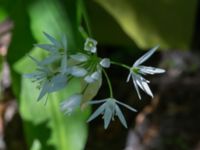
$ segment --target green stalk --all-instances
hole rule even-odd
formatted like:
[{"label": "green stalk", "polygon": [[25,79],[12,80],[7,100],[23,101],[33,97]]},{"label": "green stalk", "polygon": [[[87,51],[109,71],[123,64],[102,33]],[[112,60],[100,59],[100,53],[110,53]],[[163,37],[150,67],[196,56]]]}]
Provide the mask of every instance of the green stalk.
[{"label": "green stalk", "polygon": [[111,64],[113,64],[124,68],[130,70],[132,68],[124,64],[118,62],[112,61],[111,60]]},{"label": "green stalk", "polygon": [[113,98],[113,91],[112,87],[111,82],[105,70],[103,69],[102,69],[107,81],[110,93],[110,97]]}]

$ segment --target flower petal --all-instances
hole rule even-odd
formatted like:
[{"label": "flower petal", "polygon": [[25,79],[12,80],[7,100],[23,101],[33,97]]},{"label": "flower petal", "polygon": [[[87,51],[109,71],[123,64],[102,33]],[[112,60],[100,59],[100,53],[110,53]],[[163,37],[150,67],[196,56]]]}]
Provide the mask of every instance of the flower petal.
[{"label": "flower petal", "polygon": [[106,99],[102,99],[104,100],[93,100],[88,102],[88,104],[92,104],[90,105],[94,104],[97,104],[102,103],[106,101]]},{"label": "flower petal", "polygon": [[153,53],[157,50],[159,46],[157,46],[153,48],[146,53],[142,56],[135,62],[133,66],[137,66],[141,64],[147,60],[150,56],[152,56]]},{"label": "flower petal", "polygon": [[88,56],[84,54],[80,53],[78,53],[74,55],[69,56],[74,60],[80,62],[84,62],[88,60]]},{"label": "flower petal", "polygon": [[93,53],[96,53],[97,49],[96,47],[92,47],[90,51]]},{"label": "flower petal", "polygon": [[91,77],[95,80],[99,80],[101,77],[101,75],[99,71],[97,71],[93,73],[92,72]]},{"label": "flower petal", "polygon": [[35,78],[39,75],[38,74],[37,72],[33,72],[35,73],[24,74],[23,77],[28,78]]},{"label": "flower petal", "polygon": [[43,32],[45,36],[46,36],[49,41],[57,47],[60,48],[61,46],[59,42],[52,36],[44,32]]},{"label": "flower petal", "polygon": [[91,76],[87,75],[84,79],[87,83],[93,83],[95,81]]},{"label": "flower petal", "polygon": [[118,105],[115,106],[116,114],[118,117],[120,121],[124,126],[126,128],[127,128],[127,124],[123,114],[120,109]]},{"label": "flower petal", "polygon": [[144,80],[145,79],[140,76],[139,75],[136,79],[137,86],[138,84],[140,88],[150,96],[153,97],[153,95],[148,85],[148,83]]},{"label": "flower petal", "polygon": [[148,74],[152,74],[153,75],[154,74],[158,74],[163,73],[166,71],[164,69],[152,67],[144,66],[139,66],[140,72],[143,73]]},{"label": "flower petal", "polygon": [[126,82],[129,82],[132,74],[131,70],[130,73],[128,75]]},{"label": "flower petal", "polygon": [[81,68],[79,67],[75,66],[71,68],[70,72],[73,76],[78,77],[82,77],[86,75],[87,74],[87,70],[83,69],[85,68]]},{"label": "flower petal", "polygon": [[46,81],[43,85],[39,95],[37,99],[39,101],[43,96],[49,92],[49,88],[50,84],[49,81]]},{"label": "flower petal", "polygon": [[101,105],[90,117],[87,121],[88,122],[92,121],[94,119],[102,113],[104,112],[105,107],[105,103]]},{"label": "flower petal", "polygon": [[51,79],[49,88],[48,92],[50,93],[51,92],[57,91],[64,88],[67,84],[67,79],[66,75],[60,74],[59,74],[55,76]]},{"label": "flower petal", "polygon": [[[139,89],[137,85],[136,80],[134,77],[132,77],[133,79],[133,83],[139,98],[141,101],[141,95]],[[135,75],[131,75],[133,76]]]},{"label": "flower petal", "polygon": [[36,59],[30,55],[28,54],[27,56],[39,66],[41,66],[41,63]]},{"label": "flower petal", "polygon": [[58,55],[50,55],[50,56],[41,61],[42,66],[43,65],[47,65],[52,63],[60,59],[60,56]]},{"label": "flower petal", "polygon": [[[111,110],[109,106],[106,106],[105,112],[104,115],[104,129],[107,129],[108,128],[108,124],[109,125],[113,115],[113,111]],[[106,103],[105,102],[105,104],[106,104]]]},{"label": "flower petal", "polygon": [[60,72],[63,74],[67,73],[67,69],[68,71],[67,66],[67,56],[65,53],[62,57],[61,62]]},{"label": "flower petal", "polygon": [[54,45],[48,44],[34,44],[35,47],[39,47],[40,48],[48,51],[52,53],[57,52],[58,48],[57,49]]},{"label": "flower petal", "polygon": [[116,100],[115,99],[116,103],[117,103],[121,105],[134,112],[137,112],[137,110],[126,104]]}]

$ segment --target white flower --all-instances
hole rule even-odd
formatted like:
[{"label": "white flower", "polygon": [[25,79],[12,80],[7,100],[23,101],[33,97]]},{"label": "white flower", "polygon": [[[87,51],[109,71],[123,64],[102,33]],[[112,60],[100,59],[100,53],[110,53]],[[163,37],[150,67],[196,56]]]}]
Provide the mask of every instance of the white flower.
[{"label": "white flower", "polygon": [[110,59],[108,58],[104,58],[100,61],[100,65],[105,68],[109,68],[111,63],[110,64]]},{"label": "white flower", "polygon": [[96,47],[97,43],[97,41],[91,38],[87,38],[85,43],[84,46],[84,50],[88,51],[92,53],[96,53],[97,49]]},{"label": "white flower", "polygon": [[166,71],[163,69],[152,67],[142,66],[141,64],[145,62],[158,48],[158,46],[157,46],[150,50],[136,61],[130,69],[130,72],[127,79],[127,83],[129,81],[131,77],[132,77],[134,85],[138,95],[139,99],[141,99],[141,94],[140,96],[139,88],[141,89],[150,96],[153,97],[153,95],[148,85],[149,81],[142,77],[142,75],[151,74],[151,75],[156,74],[163,73]]},{"label": "white flower", "polygon": [[[52,63],[61,59],[62,61],[66,61],[67,57],[65,56],[67,52],[67,40],[65,36],[62,37],[61,41],[56,40],[55,38],[50,35],[46,33],[43,34],[47,37],[46,38],[52,43],[50,44],[34,44],[34,46],[38,47],[45,50],[49,52],[49,56],[47,57],[42,61],[41,60],[41,64],[46,65],[48,65]],[[66,62],[62,62],[64,66],[64,64]],[[64,54],[64,58],[63,56]]]},{"label": "white flower", "polygon": [[64,88],[67,84],[67,76],[65,74],[59,73],[56,76],[55,73],[53,71],[33,57],[29,55],[28,56],[36,63],[37,67],[37,71],[34,72],[29,74],[25,74],[24,76],[28,78],[33,78],[38,84],[41,89],[39,94],[38,99],[39,100],[46,94],[54,92]]},{"label": "white flower", "polygon": [[106,99],[94,101],[89,102],[89,104],[96,104],[103,103],[90,117],[87,122],[90,122],[91,121],[101,114],[103,115],[104,123],[104,127],[106,130],[112,118],[114,121],[114,116],[117,116],[122,124],[127,128],[127,124],[123,114],[120,109],[118,105],[117,104],[117,103],[123,106],[132,111],[136,112],[138,111],[133,108],[123,103],[118,101],[113,98],[106,98]]},{"label": "white flower", "polygon": [[74,110],[80,107],[80,104],[82,99],[82,95],[80,94],[75,94],[71,96],[66,100],[60,104],[61,110],[65,112],[65,114],[66,114],[70,115]]}]

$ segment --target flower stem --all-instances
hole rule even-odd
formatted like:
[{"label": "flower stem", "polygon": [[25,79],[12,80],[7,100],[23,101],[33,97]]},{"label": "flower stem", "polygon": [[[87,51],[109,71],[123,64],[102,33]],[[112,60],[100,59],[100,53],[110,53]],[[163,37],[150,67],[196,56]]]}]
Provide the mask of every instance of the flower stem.
[{"label": "flower stem", "polygon": [[110,97],[113,98],[113,91],[112,87],[111,82],[105,70],[103,69],[102,69],[107,81],[109,88],[110,93]]},{"label": "flower stem", "polygon": [[124,68],[130,70],[131,67],[128,66],[124,64],[118,62],[112,61],[111,60],[111,64],[113,64]]}]

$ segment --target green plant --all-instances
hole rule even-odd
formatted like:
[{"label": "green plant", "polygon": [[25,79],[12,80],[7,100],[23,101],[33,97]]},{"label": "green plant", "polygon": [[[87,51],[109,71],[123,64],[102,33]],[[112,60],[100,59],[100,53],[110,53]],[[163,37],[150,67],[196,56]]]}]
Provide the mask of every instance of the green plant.
[{"label": "green plant", "polygon": [[[158,68],[142,66],[141,64],[145,62],[156,50],[159,47],[157,46],[149,51],[135,62],[132,67],[126,65],[121,63],[112,61],[108,58],[102,58],[97,55],[97,41],[91,38],[86,38],[85,44],[83,49],[71,52],[67,50],[67,39],[63,36],[60,41],[56,40],[55,38],[45,32],[44,34],[51,44],[36,44],[35,46],[45,50],[49,52],[48,56],[40,61],[37,60],[31,56],[29,56],[35,63],[37,66],[36,71],[30,74],[26,74],[25,77],[33,78],[33,82],[37,82],[40,92],[38,99],[39,100],[50,93],[58,91],[66,87],[68,82],[74,78],[78,78],[82,84],[81,88],[81,92],[71,95],[68,99],[61,103],[61,109],[67,114],[71,114],[75,110],[86,105],[90,104],[94,104],[103,103],[92,115],[88,120],[88,123],[99,115],[103,114],[104,123],[104,127],[106,130],[111,120],[116,115],[124,126],[127,127],[127,124],[125,118],[118,105],[122,105],[132,111],[136,112],[136,109],[133,108],[115,99],[114,99],[112,87],[110,80],[105,70],[106,68],[110,68],[111,64],[117,65],[126,69],[130,72],[128,76],[127,81],[132,77],[135,88],[140,100],[141,98],[139,88],[145,92],[152,97],[154,97],[148,85],[149,81],[142,77],[142,75],[164,73],[165,70]],[[106,78],[109,87],[110,93],[110,97],[103,100],[95,101],[91,101],[91,99],[85,99],[84,95],[87,95],[87,88],[93,84],[100,83],[96,88],[98,91],[102,81],[102,74],[104,74]]]},{"label": "green plant", "polygon": [[[175,1],[171,1],[167,2],[164,0],[153,2],[155,3],[139,0],[96,0],[92,1],[74,0],[37,0],[33,1],[29,0],[0,0],[0,22],[8,18],[15,24],[12,33],[12,40],[8,52],[7,59],[11,69],[12,89],[18,101],[19,111],[23,122],[24,132],[27,144],[31,148],[35,150],[38,144],[42,149],[77,150],[83,149],[87,138],[87,126],[86,121],[90,114],[90,110],[78,111],[73,112],[73,108],[76,109],[80,105],[83,107],[93,102],[88,100],[93,99],[100,87],[102,82],[101,78],[97,81],[89,84],[85,90],[84,94],[81,94],[86,86],[85,80],[89,82],[98,78],[99,73],[95,73],[84,77],[77,77],[77,75],[85,74],[87,69],[74,66],[71,71],[73,78],[69,78],[60,74],[53,77],[54,81],[45,83],[32,82],[28,79],[20,77],[23,73],[35,72],[35,66],[40,67],[36,63],[43,61],[44,66],[53,61],[58,61],[64,57],[58,53],[51,53],[49,50],[41,51],[37,45],[32,50],[32,43],[41,43],[46,41],[41,32],[46,31],[57,40],[61,32],[67,34],[67,66],[74,62],[85,63],[85,59],[89,59],[86,55],[91,51],[83,51],[84,42],[87,38],[89,32],[89,37],[95,37],[103,45],[107,45],[122,48],[123,52],[128,49],[130,55],[134,55],[139,48],[146,49],[159,43],[162,49],[171,48],[181,48],[188,49],[191,42],[195,20],[195,16],[197,5],[197,0]],[[115,62],[111,61],[107,58],[100,58],[102,61],[99,67],[103,68],[100,74],[104,74],[103,72],[109,64],[114,64],[119,65],[130,71],[130,77],[132,78],[139,96],[139,88],[144,91],[149,95],[153,95],[147,88],[149,83],[140,76],[146,72],[138,72],[138,66],[128,66]],[[48,101],[45,106],[40,102],[34,101],[49,94]],[[60,91],[52,92],[57,85],[47,89],[42,87],[49,87],[51,83],[59,85]],[[108,107],[103,108],[114,115],[117,109],[107,109]],[[65,116],[59,109],[59,105],[66,114],[71,113],[72,117]],[[23,57],[28,53],[35,61],[36,65],[27,57]],[[112,97],[108,104],[114,106],[116,101]],[[80,25],[84,25],[88,28],[86,33]],[[69,82],[56,83],[57,79]],[[53,73],[44,67],[47,73]],[[52,67],[57,67],[60,65],[56,63]],[[95,45],[92,52],[97,50]],[[48,52],[50,56],[45,60]],[[106,101],[101,105],[105,106]],[[66,103],[71,100],[72,103]],[[43,92],[39,91],[44,88]]]}]

